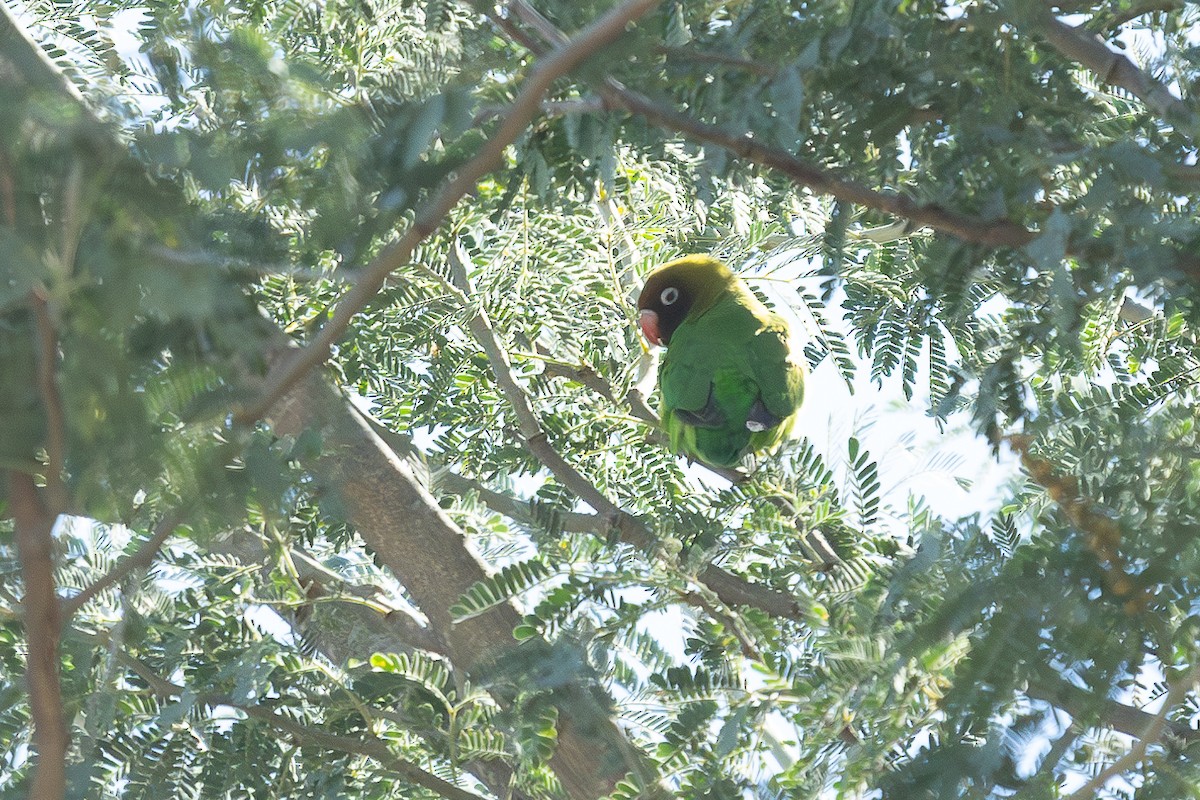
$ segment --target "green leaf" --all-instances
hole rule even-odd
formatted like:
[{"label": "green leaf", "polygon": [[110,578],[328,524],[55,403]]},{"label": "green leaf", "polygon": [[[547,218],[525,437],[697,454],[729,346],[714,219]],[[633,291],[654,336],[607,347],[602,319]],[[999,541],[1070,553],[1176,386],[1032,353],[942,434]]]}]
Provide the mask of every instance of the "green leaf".
[{"label": "green leaf", "polygon": [[461,622],[478,616],[538,584],[553,574],[551,570],[541,558],[534,558],[505,566],[496,574],[477,582],[468,589],[450,610],[456,622]]}]

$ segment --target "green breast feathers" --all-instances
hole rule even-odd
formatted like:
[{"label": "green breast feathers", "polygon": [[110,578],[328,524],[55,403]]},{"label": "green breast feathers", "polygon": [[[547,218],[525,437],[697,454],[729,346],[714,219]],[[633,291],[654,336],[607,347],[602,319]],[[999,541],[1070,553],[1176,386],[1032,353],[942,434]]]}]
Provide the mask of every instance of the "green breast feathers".
[{"label": "green breast feathers", "polygon": [[705,256],[690,256],[668,263],[650,274],[638,300],[639,324],[648,342],[667,348],[659,369],[663,424],[675,451],[716,466],[735,466],[745,454],[773,450],[789,436],[803,396],[804,371],[799,350],[794,348],[787,321],[764,306],[735,274],[717,259]]}]

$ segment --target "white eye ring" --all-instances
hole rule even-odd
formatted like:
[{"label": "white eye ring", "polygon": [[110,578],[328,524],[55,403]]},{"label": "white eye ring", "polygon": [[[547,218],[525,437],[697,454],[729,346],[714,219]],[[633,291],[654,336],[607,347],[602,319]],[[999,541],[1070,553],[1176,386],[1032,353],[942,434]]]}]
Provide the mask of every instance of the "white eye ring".
[{"label": "white eye ring", "polygon": [[668,287],[660,293],[660,300],[662,304],[668,306],[673,304],[678,300],[680,292],[676,287]]}]

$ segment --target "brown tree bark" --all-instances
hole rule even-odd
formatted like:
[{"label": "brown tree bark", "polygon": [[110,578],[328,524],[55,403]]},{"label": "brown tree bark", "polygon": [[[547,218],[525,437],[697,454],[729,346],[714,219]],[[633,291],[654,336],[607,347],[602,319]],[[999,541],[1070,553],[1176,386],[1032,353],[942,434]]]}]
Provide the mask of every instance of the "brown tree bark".
[{"label": "brown tree bark", "polygon": [[36,752],[36,764],[30,790],[30,800],[59,800],[65,796],[65,759],[70,740],[63,710],[59,670],[59,649],[61,622],[58,600],[55,592],[52,531],[54,518],[44,507],[33,477],[23,472],[10,471],[8,478],[8,496],[14,524],[24,586],[23,608],[28,650],[26,669],[26,678],[34,727],[33,742]]},{"label": "brown tree bark", "polygon": [[[455,624],[449,610],[467,589],[488,574],[469,550],[463,533],[444,513],[404,460],[392,451],[345,399],[319,376],[308,375],[281,398],[266,417],[278,434],[290,436],[315,427],[322,432],[324,454],[314,468],[329,487],[338,491],[350,521],[384,566],[389,568],[429,620],[431,630],[447,645],[453,665],[478,682],[486,681],[498,657],[518,655],[515,648],[523,647],[533,652],[546,643],[537,639],[518,645],[511,633],[522,617],[508,602],[476,617]],[[609,711],[606,700],[597,687],[572,683],[554,688],[554,699],[559,708],[558,746],[550,763],[570,798],[589,800],[608,794],[628,771],[643,772]],[[278,353],[272,370],[285,369],[294,349]]]}]

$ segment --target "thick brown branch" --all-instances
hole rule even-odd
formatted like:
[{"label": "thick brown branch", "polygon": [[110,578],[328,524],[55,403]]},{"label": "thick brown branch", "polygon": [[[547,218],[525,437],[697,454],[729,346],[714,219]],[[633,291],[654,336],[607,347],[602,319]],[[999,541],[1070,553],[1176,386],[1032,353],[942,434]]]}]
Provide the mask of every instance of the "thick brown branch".
[{"label": "thick brown branch", "polygon": [[120,560],[107,572],[76,595],[63,601],[62,608],[64,618],[68,618],[103,591],[123,580],[136,570],[149,567],[160,549],[179,524],[180,516],[177,512],[168,512],[157,525],[151,537],[142,542],[132,554]]},{"label": "thick brown branch", "polygon": [[1200,165],[1190,164],[1165,166],[1164,171],[1167,177],[1184,182],[1195,182],[1200,181]]},{"label": "thick brown branch", "polygon": [[65,795],[65,761],[69,743],[69,735],[62,703],[58,656],[61,627],[58,601],[55,595],[52,529],[55,518],[43,505],[33,478],[25,473],[9,471],[8,491],[24,585],[24,618],[28,650],[26,672],[34,730],[33,739],[37,755],[36,770],[31,784],[30,797],[40,800],[57,800]]},{"label": "thick brown branch", "polygon": [[338,303],[330,320],[309,345],[297,353],[288,367],[274,376],[258,401],[239,410],[234,417],[239,423],[246,424],[261,418],[278,399],[308,371],[326,360],[332,346],[345,332],[354,316],[365,307],[384,285],[389,275],[408,261],[415,247],[440,226],[445,217],[482,177],[501,165],[505,149],[523,132],[540,109],[542,97],[555,80],[576,68],[585,60],[618,38],[629,24],[658,4],[659,0],[627,0],[589,25],[570,41],[538,61],[498,128],[475,156],[453,175],[420,211],[407,231],[384,249],[364,271],[359,281]]},{"label": "thick brown branch", "polygon": [[[808,189],[875,210],[891,214],[954,236],[965,241],[992,247],[1021,247],[1036,238],[1037,233],[1009,220],[988,220],[959,213],[934,205],[923,205],[903,195],[880,192],[857,182],[843,178],[781,150],[764,145],[748,134],[733,133],[690,117],[630,89],[611,78],[603,81],[596,89],[609,105],[639,115],[669,132],[682,134],[696,141],[717,145],[748,161],[777,170]],[[561,41],[564,34],[524,0],[513,0],[508,4],[513,13],[551,43]],[[545,51],[547,46],[513,24],[512,19],[494,14],[488,18],[516,41],[536,53]]]},{"label": "thick brown branch", "polygon": [[[493,667],[493,660],[520,647],[511,636],[522,615],[508,602],[470,619],[456,620],[449,611],[464,593],[488,574],[468,548],[462,531],[448,518],[402,458],[381,441],[346,400],[315,375],[309,374],[270,411],[272,425],[279,435],[295,435],[304,430],[320,428],[324,443],[323,454],[312,467],[325,486],[336,489],[347,511],[349,520],[380,562],[390,569],[428,620],[431,630],[446,642],[453,667],[474,680]],[[646,772],[628,746],[603,702],[587,688],[571,684],[556,696],[560,712],[559,744],[550,762],[570,798],[588,800],[608,794],[622,775],[632,769]]]},{"label": "thick brown branch", "polygon": [[989,220],[960,213],[935,205],[923,205],[904,195],[884,193],[852,180],[843,178],[782,150],[765,145],[748,134],[735,133],[697,120],[630,90],[610,79],[598,90],[611,104],[641,116],[665,130],[682,134],[696,141],[717,145],[746,160],[776,170],[812,191],[909,220],[919,225],[952,235],[964,241],[992,247],[1022,247],[1036,238],[1037,233],[1007,219]]},{"label": "thick brown branch", "polygon": [[64,481],[66,442],[66,419],[57,380],[58,340],[45,292],[41,289],[35,289],[30,295],[35,317],[39,351],[37,375],[38,388],[47,422],[47,435],[45,447],[47,455],[46,480],[46,493],[51,514],[55,516],[68,511],[69,499]]},{"label": "thick brown branch", "polygon": [[1114,85],[1127,91],[1168,122],[1179,123],[1194,127],[1196,123],[1196,114],[1188,104],[1173,94],[1168,87],[1141,69],[1125,55],[1115,52],[1100,38],[1084,28],[1077,28],[1059,20],[1049,8],[1038,3],[1030,3],[1030,20],[1040,34],[1061,54],[1083,66],[1095,74],[1101,83]]}]

